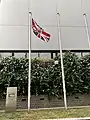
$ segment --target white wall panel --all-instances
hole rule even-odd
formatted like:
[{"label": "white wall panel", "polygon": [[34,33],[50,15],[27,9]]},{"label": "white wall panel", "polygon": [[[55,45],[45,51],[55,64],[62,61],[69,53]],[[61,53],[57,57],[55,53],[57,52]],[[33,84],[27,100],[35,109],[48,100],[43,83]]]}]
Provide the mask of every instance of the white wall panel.
[{"label": "white wall panel", "polygon": [[[2,0],[0,4],[0,49],[28,49],[28,13],[30,11],[32,11],[32,16],[37,22],[42,27],[48,32],[51,33],[51,40],[47,43],[44,42],[39,39],[32,33],[32,49],[45,49],[43,50],[50,49],[59,49],[58,43],[58,39],[57,24],[57,20],[56,11],[58,11],[60,13],[61,31],[62,45],[63,49],[89,49],[88,46],[87,38],[85,29],[84,24],[84,19],[82,15],[83,13],[83,11],[87,13],[87,18],[89,26],[90,26],[90,0],[82,0],[82,8],[81,5],[81,0],[30,0],[28,3],[28,0]],[[29,11],[28,10],[28,5],[29,7]]]}]

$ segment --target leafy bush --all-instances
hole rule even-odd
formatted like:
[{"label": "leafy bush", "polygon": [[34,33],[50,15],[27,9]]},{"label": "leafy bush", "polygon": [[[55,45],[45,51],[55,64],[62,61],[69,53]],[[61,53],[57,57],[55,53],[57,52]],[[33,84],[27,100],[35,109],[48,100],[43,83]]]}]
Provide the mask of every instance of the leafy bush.
[{"label": "leafy bush", "polygon": [[18,88],[18,93],[20,94],[24,93],[22,94],[26,93],[27,89],[28,81],[27,82],[28,78],[28,59],[20,58],[20,59],[13,57],[5,57],[7,58],[3,58],[0,64],[0,88],[1,94],[3,91],[3,94],[6,90],[6,88],[11,86],[13,87],[17,86]]},{"label": "leafy bush", "polygon": [[[53,59],[55,60],[47,59],[49,60],[45,59],[35,58],[31,60],[31,94],[37,95],[44,94],[51,96],[53,95],[58,97],[63,94],[62,74],[61,69],[61,61],[60,56],[58,56]],[[75,54],[68,51],[69,52],[64,53],[63,55],[64,69],[65,79],[66,89],[67,95],[69,95],[77,93],[82,93],[82,94],[90,92],[90,62],[89,64],[90,59],[90,55],[86,55],[86,56],[80,58]],[[12,87],[16,86],[18,89],[18,95],[27,95],[28,93],[28,73],[29,63],[28,59],[24,58],[6,57],[7,58],[3,58],[0,64],[0,94],[2,97],[5,92],[6,92],[6,88],[12,86]],[[57,60],[60,62],[58,64],[54,64],[54,61]]]},{"label": "leafy bush", "polygon": [[[79,60],[78,56],[74,53],[72,53],[68,51],[69,52],[64,53],[63,57],[64,69],[65,80],[66,90],[67,95],[78,93],[82,93],[81,92],[79,88],[80,82],[81,81],[80,79],[79,66],[80,68]],[[59,84],[58,86],[57,84],[57,89],[59,85],[60,88],[60,90],[58,91],[61,95],[63,93],[62,88],[62,81],[61,66],[61,61],[60,56],[58,56],[54,59],[59,61],[59,65],[57,65],[57,73],[60,73],[54,76],[56,77],[57,75],[58,80],[56,80],[60,83]]]},{"label": "leafy bush", "polygon": [[64,54],[64,59],[63,57],[64,61],[64,66],[65,76],[66,86],[66,90],[68,95],[78,93],[82,93],[82,91],[80,91],[79,87],[81,82],[79,70],[80,66],[79,59],[75,53],[67,52]]},{"label": "leafy bush", "polygon": [[43,94],[48,94],[49,84],[48,86],[49,78],[49,69],[51,65],[52,67],[53,61],[54,60],[50,60],[40,59],[34,58],[32,61],[32,63],[31,70],[32,68],[31,73],[31,77],[32,75],[31,79],[32,83],[31,81],[31,90],[32,94],[38,95]]},{"label": "leafy bush", "polygon": [[[86,55],[82,57],[81,56],[80,63],[80,72],[81,82],[82,80],[81,84],[80,88],[81,88],[83,93],[90,93],[90,55]],[[81,87],[82,85],[82,89]]]}]

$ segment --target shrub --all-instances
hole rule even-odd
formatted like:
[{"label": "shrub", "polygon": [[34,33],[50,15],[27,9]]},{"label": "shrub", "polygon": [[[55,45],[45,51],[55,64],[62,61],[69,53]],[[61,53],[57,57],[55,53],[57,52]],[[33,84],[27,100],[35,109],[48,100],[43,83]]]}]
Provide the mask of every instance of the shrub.
[{"label": "shrub", "polygon": [[[52,60],[50,59],[46,60],[48,59],[35,58],[31,60],[31,94],[34,95],[39,95],[44,94],[50,96],[55,96],[60,97],[58,96],[63,95],[62,73],[61,70],[61,60],[59,55]],[[82,94],[90,92],[90,62],[89,64],[90,59],[90,55],[86,55],[86,56],[80,58],[74,53],[72,53],[68,51],[69,52],[67,52],[63,54],[64,70],[65,77],[66,91],[67,95],[75,94],[78,93],[82,93]],[[29,64],[29,60],[25,58],[5,57],[7,58],[3,58],[0,64],[0,94],[2,97],[5,92],[6,92],[6,88],[11,86],[14,87],[14,86],[18,88],[18,95],[27,95],[28,93],[28,76]],[[60,62],[58,64],[54,64],[54,61],[57,60]]]}]

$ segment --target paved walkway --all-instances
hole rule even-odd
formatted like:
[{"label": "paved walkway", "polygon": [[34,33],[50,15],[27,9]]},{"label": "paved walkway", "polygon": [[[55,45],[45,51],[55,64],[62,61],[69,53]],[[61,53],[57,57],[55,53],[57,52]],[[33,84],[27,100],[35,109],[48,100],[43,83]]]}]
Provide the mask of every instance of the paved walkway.
[{"label": "paved walkway", "polygon": [[55,119],[42,119],[45,120],[90,120],[90,117],[86,117],[84,118],[67,118]]}]

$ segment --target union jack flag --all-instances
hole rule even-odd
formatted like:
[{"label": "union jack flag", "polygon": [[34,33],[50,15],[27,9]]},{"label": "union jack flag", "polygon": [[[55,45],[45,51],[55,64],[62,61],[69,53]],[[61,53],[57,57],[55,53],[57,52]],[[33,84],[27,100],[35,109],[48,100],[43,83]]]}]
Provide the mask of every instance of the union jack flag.
[{"label": "union jack flag", "polygon": [[50,39],[50,34],[44,31],[44,29],[43,29],[37,24],[35,20],[32,19],[32,27],[33,31],[36,36],[44,41],[48,42]]}]

